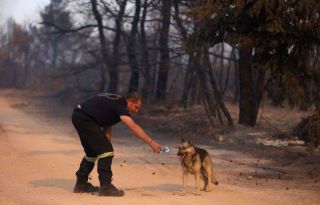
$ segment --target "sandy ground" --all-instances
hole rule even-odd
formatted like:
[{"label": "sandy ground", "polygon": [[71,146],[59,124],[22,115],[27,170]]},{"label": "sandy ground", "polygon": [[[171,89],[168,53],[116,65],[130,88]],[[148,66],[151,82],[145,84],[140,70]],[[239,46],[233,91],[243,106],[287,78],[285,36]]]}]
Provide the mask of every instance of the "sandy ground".
[{"label": "sandy ground", "polygon": [[[194,179],[190,176],[186,196],[179,196],[181,185],[181,171],[175,148],[169,153],[153,154],[148,146],[132,135],[124,126],[120,125],[114,128],[113,141],[115,152],[115,157],[113,162],[114,184],[125,191],[125,196],[120,198],[104,197],[88,194],[76,194],[72,192],[75,181],[75,172],[83,155],[82,148],[68,117],[70,109],[60,109],[54,106],[44,109],[12,91],[5,90],[0,92],[0,205],[18,205],[90,204],[94,205],[105,204],[148,204],[152,205],[175,204],[203,204],[236,205],[266,204],[270,205],[297,204],[319,204],[320,198],[319,166],[313,164],[304,158],[295,158],[289,162],[283,163],[269,157],[263,157],[246,152],[241,149],[213,142],[198,145],[208,150],[210,154],[214,156],[214,164],[219,185],[213,187],[213,192],[202,192],[201,196],[194,196]],[[162,144],[168,144],[174,147],[177,145],[177,139],[167,137],[163,134],[156,134],[148,132]],[[92,173],[92,183],[98,185],[96,169]]]}]

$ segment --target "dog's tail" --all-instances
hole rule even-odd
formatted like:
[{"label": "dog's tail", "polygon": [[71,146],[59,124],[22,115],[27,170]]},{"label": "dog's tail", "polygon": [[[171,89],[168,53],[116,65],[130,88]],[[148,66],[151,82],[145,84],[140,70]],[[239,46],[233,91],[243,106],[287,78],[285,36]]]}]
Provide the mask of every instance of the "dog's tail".
[{"label": "dog's tail", "polygon": [[214,185],[218,185],[220,183],[216,180],[215,175],[213,170],[213,166],[211,166],[211,170],[212,168],[211,173],[211,183],[216,184]]}]

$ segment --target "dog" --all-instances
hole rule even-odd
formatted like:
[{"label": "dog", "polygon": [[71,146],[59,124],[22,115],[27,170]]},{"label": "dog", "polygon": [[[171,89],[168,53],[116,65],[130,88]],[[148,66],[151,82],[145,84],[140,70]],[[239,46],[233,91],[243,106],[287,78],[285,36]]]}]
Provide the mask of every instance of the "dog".
[{"label": "dog", "polygon": [[182,195],[185,195],[185,189],[187,181],[188,174],[193,174],[195,177],[196,186],[196,190],[195,194],[200,195],[200,183],[200,179],[202,179],[204,183],[204,187],[201,191],[205,191],[209,192],[212,190],[211,183],[218,185],[218,182],[215,177],[213,171],[213,167],[212,163],[211,158],[207,151],[203,149],[196,147],[189,141],[182,140],[181,144],[179,145],[179,149],[177,155],[180,157],[183,174],[183,182]]}]

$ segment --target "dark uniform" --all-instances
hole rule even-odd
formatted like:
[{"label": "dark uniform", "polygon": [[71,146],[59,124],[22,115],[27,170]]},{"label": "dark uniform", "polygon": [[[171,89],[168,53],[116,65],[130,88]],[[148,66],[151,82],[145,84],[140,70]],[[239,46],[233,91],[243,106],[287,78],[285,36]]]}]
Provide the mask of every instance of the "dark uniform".
[{"label": "dark uniform", "polygon": [[121,121],[120,116],[131,116],[127,108],[127,102],[125,98],[119,95],[106,93],[102,93],[97,95],[78,105],[74,109],[72,116],[72,122],[79,135],[81,143],[84,149],[85,155],[81,162],[79,170],[76,172],[77,180],[74,192],[92,192],[97,191],[98,187],[93,187],[88,181],[88,177],[94,166],[95,161],[98,159],[98,170],[100,185],[100,192],[102,187],[107,187],[111,185],[112,175],[111,167],[113,155],[113,147],[111,143],[104,133],[103,128],[112,126]]}]

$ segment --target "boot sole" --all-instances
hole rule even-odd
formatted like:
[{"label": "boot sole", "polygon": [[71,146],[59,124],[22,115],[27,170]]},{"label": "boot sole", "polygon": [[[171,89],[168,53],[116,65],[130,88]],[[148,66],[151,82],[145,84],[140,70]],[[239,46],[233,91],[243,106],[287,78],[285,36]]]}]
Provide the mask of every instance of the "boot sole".
[{"label": "boot sole", "polygon": [[92,191],[84,190],[75,190],[72,192],[77,193],[98,193],[99,192],[99,188],[95,189],[97,190],[90,190]]},{"label": "boot sole", "polygon": [[102,193],[97,194],[100,196],[113,197],[123,197],[124,196],[124,192],[123,194],[110,194]]}]

